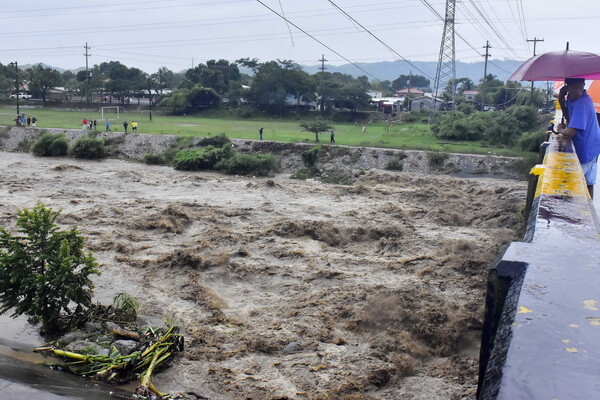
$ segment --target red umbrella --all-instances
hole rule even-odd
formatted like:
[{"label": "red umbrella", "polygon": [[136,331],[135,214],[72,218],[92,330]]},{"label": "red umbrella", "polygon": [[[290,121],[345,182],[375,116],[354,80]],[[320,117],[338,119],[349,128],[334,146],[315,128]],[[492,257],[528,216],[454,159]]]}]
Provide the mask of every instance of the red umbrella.
[{"label": "red umbrella", "polygon": [[567,78],[577,78],[600,79],[600,55],[594,53],[566,50],[558,51],[541,54],[531,58],[524,63],[509,77],[508,81],[558,81]]}]

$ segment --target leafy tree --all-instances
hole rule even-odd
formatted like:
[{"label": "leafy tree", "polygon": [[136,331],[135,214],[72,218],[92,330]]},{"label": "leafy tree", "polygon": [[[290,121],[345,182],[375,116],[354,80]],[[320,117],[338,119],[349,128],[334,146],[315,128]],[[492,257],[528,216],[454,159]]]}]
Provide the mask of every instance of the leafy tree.
[{"label": "leafy tree", "polygon": [[61,85],[62,81],[60,73],[58,71],[48,67],[44,67],[42,64],[38,64],[27,70],[29,77],[29,89],[35,96],[39,95],[42,99],[45,106],[46,103],[48,90]]},{"label": "leafy tree", "polygon": [[235,63],[239,65],[250,69],[251,69],[255,74],[260,64],[258,59],[256,58],[251,59],[249,58],[242,58],[235,61]]},{"label": "leafy tree", "polygon": [[198,111],[204,109],[219,107],[218,106],[220,102],[221,98],[213,88],[209,88],[196,85],[189,92],[187,96],[188,103],[192,111]]},{"label": "leafy tree", "polygon": [[408,87],[410,81],[410,87],[417,88],[415,87],[422,88],[426,88],[430,87],[430,80],[424,76],[420,75],[405,75],[401,75],[392,82],[392,87],[397,90],[403,89]]},{"label": "leafy tree", "polygon": [[105,75],[100,69],[99,65],[95,65],[88,71],[87,75],[85,70],[79,71],[76,75],[76,79],[79,84],[79,89],[81,93],[85,94],[89,92],[100,91],[100,92],[104,91],[105,87],[105,83],[108,79]]},{"label": "leafy tree", "polygon": [[110,96],[119,98],[123,101],[125,97],[135,94],[147,89],[148,85],[147,79],[148,77],[146,73],[137,68],[129,68],[117,61],[100,63],[99,70],[102,75],[106,77],[105,89],[112,94]]},{"label": "leafy tree", "polygon": [[11,91],[15,90],[15,71],[13,67],[9,65],[4,65],[0,63],[0,92],[7,97]]},{"label": "leafy tree", "polygon": [[164,89],[170,89],[175,87],[174,83],[175,81],[175,74],[171,70],[166,67],[161,67],[158,71],[150,76],[151,82],[152,80],[153,87],[157,92],[162,94]]},{"label": "leafy tree", "polygon": [[184,80],[181,87],[190,89],[196,85],[214,89],[220,95],[224,95],[230,88],[239,86],[240,76],[238,66],[234,63],[222,59],[218,61],[214,60],[209,60],[206,64],[200,64],[193,68],[186,71]]},{"label": "leafy tree", "polygon": [[388,96],[392,96],[394,93],[393,89],[391,85],[391,81],[387,80],[382,80],[384,81],[378,80],[377,79],[370,82],[370,89],[375,91],[379,91],[382,92],[382,95],[388,97]]},{"label": "leafy tree", "polygon": [[181,115],[187,112],[188,108],[188,102],[187,98],[190,91],[187,89],[178,89],[178,90],[166,96],[162,97],[159,104],[161,107],[170,108],[172,113],[175,115]]},{"label": "leafy tree", "polygon": [[498,104],[494,101],[498,91],[499,91],[504,87],[504,83],[491,74],[489,74],[483,79],[478,87],[478,93],[475,97],[475,101],[481,104]]},{"label": "leafy tree", "polygon": [[205,109],[218,107],[220,103],[221,98],[214,89],[204,87],[200,85],[196,85],[190,90],[185,88],[179,89],[172,93],[166,96],[164,96],[160,102],[160,106],[170,108],[172,109],[173,114],[178,115],[189,113],[198,112]]},{"label": "leafy tree", "polygon": [[319,143],[319,133],[332,129],[332,127],[325,121],[319,120],[308,122],[303,122],[299,125],[304,129],[302,130],[306,131],[315,133],[315,141]]},{"label": "leafy tree", "polygon": [[331,111],[333,107],[340,108],[346,108],[355,111],[359,108],[367,107],[370,99],[366,92],[369,90],[369,86],[368,79],[363,76],[355,78],[348,74],[337,73],[320,73],[316,74],[315,78],[321,99],[324,111]]},{"label": "leafy tree", "polygon": [[98,265],[91,253],[85,254],[83,247],[84,241],[75,227],[67,231],[60,230],[55,223],[60,211],[56,212],[39,202],[32,210],[24,209],[19,211],[17,220],[18,234],[12,235],[0,226],[0,313],[5,313],[12,309],[12,317],[27,315],[34,321],[41,322],[43,330],[47,332],[58,332],[61,328],[61,313],[73,314],[72,306],[87,307],[91,305],[91,291],[93,284],[89,277],[92,274],[99,274]]},{"label": "leafy tree", "polygon": [[[312,77],[302,70],[300,66],[292,61],[288,60],[280,60],[267,62],[257,65],[249,90],[245,92],[245,98],[257,108],[265,110],[273,114],[280,114],[287,111],[286,97],[289,93],[295,96],[298,104],[302,101],[308,101],[314,98],[315,86]],[[251,60],[250,65],[256,60]]]}]

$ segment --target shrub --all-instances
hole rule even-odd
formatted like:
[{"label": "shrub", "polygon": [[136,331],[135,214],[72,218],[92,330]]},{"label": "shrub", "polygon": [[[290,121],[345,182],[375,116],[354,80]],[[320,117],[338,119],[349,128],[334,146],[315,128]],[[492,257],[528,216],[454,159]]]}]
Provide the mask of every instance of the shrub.
[{"label": "shrub", "polygon": [[403,169],[403,160],[398,157],[391,157],[386,164],[385,169],[389,170],[402,171]]},{"label": "shrub", "polygon": [[222,160],[216,164],[215,168],[230,174],[268,176],[278,169],[278,160],[271,154],[259,154],[255,155],[235,153],[232,157]]},{"label": "shrub", "polygon": [[19,234],[13,236],[0,226],[0,314],[12,310],[12,318],[24,314],[31,317],[33,321],[42,323],[43,329],[47,332],[58,332],[61,327],[60,318],[62,310],[72,314],[71,305],[77,308],[91,306],[91,291],[93,284],[89,278],[90,274],[99,274],[96,261],[90,253],[84,254],[83,239],[75,228],[62,232],[55,223],[60,211],[56,212],[39,202],[32,210],[25,209],[18,211],[17,225]]},{"label": "shrub", "polygon": [[120,292],[114,297],[113,302],[113,307],[121,311],[132,320],[135,320],[138,314],[140,306],[138,300],[124,292]]},{"label": "shrub", "polygon": [[151,154],[145,154],[143,158],[143,162],[146,164],[151,165],[165,165],[166,163],[165,157],[161,154],[149,153]]},{"label": "shrub", "polygon": [[295,173],[290,176],[290,180],[291,179],[305,180],[310,178],[316,174],[316,171],[312,168],[302,168]]},{"label": "shrub", "polygon": [[312,147],[308,150],[304,151],[301,155],[303,162],[305,166],[310,168],[315,166],[318,160],[319,156],[320,146],[316,146]]},{"label": "shrub", "polygon": [[68,152],[68,138],[63,134],[54,134],[45,132],[32,144],[31,149],[32,153],[37,156],[47,157],[60,156],[65,156]]},{"label": "shrub", "polygon": [[440,152],[428,152],[427,155],[428,155],[429,163],[432,166],[442,166],[444,162],[445,161],[449,158],[449,154],[448,153]]},{"label": "shrub", "polygon": [[322,183],[330,184],[351,185],[353,181],[353,178],[351,173],[347,171],[337,169],[334,169],[323,172],[321,175],[321,179],[320,179]]},{"label": "shrub", "polygon": [[106,157],[106,149],[104,140],[100,138],[95,137],[88,135],[84,135],[77,140],[73,146],[71,150],[71,154],[73,157],[87,159],[100,159]]},{"label": "shrub", "polygon": [[517,141],[517,145],[524,151],[539,153],[540,145],[545,141],[546,137],[546,133],[542,131],[536,132],[527,132],[522,135]]},{"label": "shrub", "polygon": [[175,156],[173,160],[173,165],[176,170],[196,170],[215,169],[215,165],[220,161],[230,157],[233,152],[231,146],[227,144],[220,148],[212,146],[208,146],[196,149],[180,150]]},{"label": "shrub", "polygon": [[32,144],[32,139],[26,138],[24,139],[22,139],[17,145],[15,149],[16,152],[29,152]]},{"label": "shrub", "polygon": [[229,138],[223,133],[213,137],[207,137],[200,139],[199,143],[197,144],[200,146],[207,146],[222,147],[226,144],[231,144],[231,142]]}]

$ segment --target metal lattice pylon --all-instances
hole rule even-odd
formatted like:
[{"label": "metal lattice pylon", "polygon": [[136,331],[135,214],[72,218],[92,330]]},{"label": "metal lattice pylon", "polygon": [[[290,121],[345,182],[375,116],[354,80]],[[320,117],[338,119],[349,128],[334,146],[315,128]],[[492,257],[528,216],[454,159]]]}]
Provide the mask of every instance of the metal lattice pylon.
[{"label": "metal lattice pylon", "polygon": [[[433,98],[432,116],[436,113],[437,97],[440,90],[444,90],[449,81],[455,82],[456,78],[455,65],[455,33],[454,29],[455,15],[455,6],[456,0],[446,0],[446,6],[444,22],[444,27],[441,41],[439,57],[434,85]],[[455,93],[455,85],[453,85],[451,94],[452,100],[452,105],[454,105]]]}]

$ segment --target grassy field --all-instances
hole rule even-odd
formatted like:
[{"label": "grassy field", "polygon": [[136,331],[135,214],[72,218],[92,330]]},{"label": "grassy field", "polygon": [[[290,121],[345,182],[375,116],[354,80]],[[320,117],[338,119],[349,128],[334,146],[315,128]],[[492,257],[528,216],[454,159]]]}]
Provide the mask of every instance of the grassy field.
[{"label": "grassy field", "polygon": [[[258,139],[258,129],[264,127],[263,139],[286,142],[314,142],[315,137],[314,133],[303,131],[299,124],[302,120],[280,119],[250,120],[232,118],[209,118],[197,116],[161,116],[154,114],[151,122],[147,113],[129,112],[119,114],[119,120],[114,113],[110,119],[111,130],[123,132],[123,121],[138,121],[138,133],[181,135],[179,136],[213,136],[223,133],[231,138]],[[335,141],[338,145],[408,149],[464,153],[508,155],[520,157],[523,153],[514,149],[497,148],[484,146],[477,142],[460,142],[440,141],[432,135],[429,126],[421,123],[401,124],[390,126],[388,133],[383,122],[366,125],[366,133],[362,133],[360,124],[334,123]],[[84,118],[97,120],[97,130],[105,130],[104,121],[100,112],[94,112],[24,108],[19,111],[38,118],[37,127],[81,129],[81,122]],[[7,107],[0,110],[0,125],[14,126],[14,116],[17,112],[14,108]],[[320,138],[320,143],[330,143],[330,134],[323,133]]]}]

